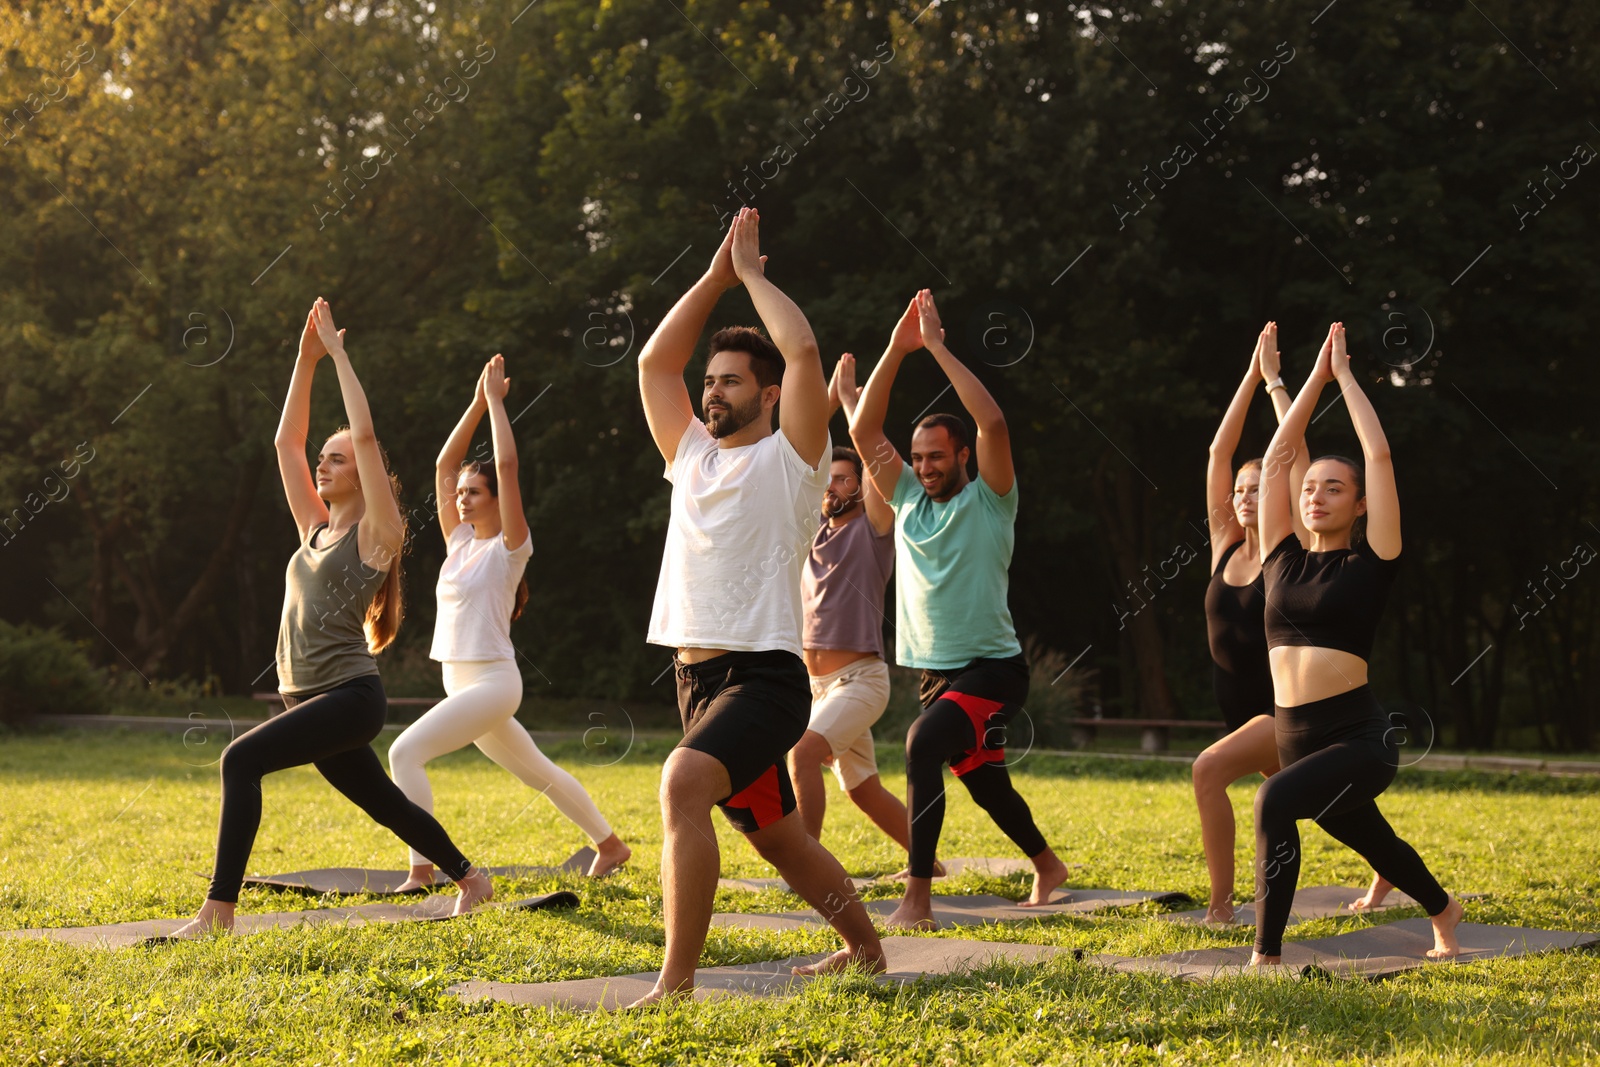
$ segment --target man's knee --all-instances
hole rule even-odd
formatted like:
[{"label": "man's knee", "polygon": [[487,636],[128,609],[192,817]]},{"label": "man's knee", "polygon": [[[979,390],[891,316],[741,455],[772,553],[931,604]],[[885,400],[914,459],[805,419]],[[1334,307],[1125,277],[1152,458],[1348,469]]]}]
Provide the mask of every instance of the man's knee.
[{"label": "man's knee", "polygon": [[725,766],[709,754],[686,748],[677,748],[670,754],[663,767],[659,796],[664,816],[672,812],[705,811],[728,795],[728,776]]},{"label": "man's knee", "polygon": [[789,756],[791,765],[797,768],[819,768],[830,760],[833,755],[832,746],[824,736],[814,731],[807,730],[791,750]]}]

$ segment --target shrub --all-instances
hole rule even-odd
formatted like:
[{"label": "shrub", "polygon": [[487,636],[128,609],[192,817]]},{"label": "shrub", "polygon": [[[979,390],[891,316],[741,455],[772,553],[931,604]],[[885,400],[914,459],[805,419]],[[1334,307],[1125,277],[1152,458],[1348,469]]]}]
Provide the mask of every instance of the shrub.
[{"label": "shrub", "polygon": [[32,714],[97,714],[106,711],[107,696],[104,676],[74,642],[54,630],[44,630],[30,624],[13,625],[0,619],[0,724],[16,725]]}]

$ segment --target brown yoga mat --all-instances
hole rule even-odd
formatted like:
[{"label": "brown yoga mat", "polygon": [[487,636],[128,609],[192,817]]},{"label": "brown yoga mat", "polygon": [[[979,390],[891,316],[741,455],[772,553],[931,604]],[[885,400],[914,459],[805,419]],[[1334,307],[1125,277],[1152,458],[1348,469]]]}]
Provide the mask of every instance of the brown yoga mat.
[{"label": "brown yoga mat", "polygon": [[[420,888],[397,894],[395,889],[407,879],[409,872],[350,868],[328,868],[244,878],[244,886],[298,892],[310,895],[334,894],[339,895],[421,895],[430,891]],[[541,866],[507,866],[486,868],[493,875],[509,878],[530,878],[559,873],[585,873],[596,855],[591,848],[584,847],[556,868]],[[434,885],[443,887],[451,881],[436,869]]]},{"label": "brown yoga mat", "polygon": [[[1380,906],[1358,913],[1350,910],[1349,905],[1365,896],[1367,889],[1338,886],[1303,886],[1296,889],[1289,922],[1290,926],[1315,919],[1363,914],[1375,914],[1403,907],[1417,906],[1416,901],[1397,889],[1391,890]],[[1156,917],[1162,920],[1187,923],[1200,923],[1204,920],[1205,908],[1166,913]],[[1253,926],[1256,920],[1254,903],[1247,903],[1235,908],[1235,922],[1227,925]],[[1482,894],[1455,894],[1458,900],[1481,899]]]},{"label": "brown yoga mat", "polygon": [[[241,914],[236,917],[234,936],[247,935],[269,929],[283,929],[301,925],[341,924],[352,927],[378,923],[437,921],[451,918],[455,899],[453,893],[428,897],[414,904],[378,903],[354,906],[275,913]],[[77,928],[46,928],[0,931],[0,938],[45,939],[81,947],[122,948],[161,940],[188,922],[188,918],[147,920]],[[513,910],[539,910],[544,908],[577,906],[579,900],[574,893],[561,891],[502,904],[492,903],[485,907]]]},{"label": "brown yoga mat", "polygon": [[[1000,961],[1034,963],[1062,954],[1075,955],[1073,950],[1047,946],[903,936],[882,939],[889,970],[875,979],[885,984],[910,982],[928,974],[950,974]],[[562,1007],[577,1010],[611,1009],[628,1004],[651,990],[660,972],[645,973],[547,983],[462,982],[448,991],[469,1002],[486,999],[524,1006]],[[795,991],[799,985],[813,979],[789,974],[792,966],[817,962],[826,956],[819,954],[753,964],[699,969],[696,978],[696,999],[736,996],[777,996]]]},{"label": "brown yoga mat", "polygon": [[[932,901],[933,917],[941,928],[1001,921],[1028,920],[1056,914],[1085,914],[1108,908],[1129,906],[1147,901],[1162,903],[1189,899],[1185,894],[1176,893],[1079,888],[1059,891],[1047,905],[1024,908],[1009,900],[989,895],[949,896],[934,895]],[[773,930],[785,930],[826,925],[826,920],[814,910],[769,914],[746,914],[720,913],[713,916],[712,926]],[[869,901],[864,906],[875,919],[886,919],[899,905],[899,899]]]},{"label": "brown yoga mat", "polygon": [[[1032,873],[1033,867],[1030,860],[1019,858],[977,857],[955,857],[941,861],[945,869],[945,874],[934,878],[935,882],[968,873],[997,877]],[[719,878],[718,883],[719,888],[738,890],[759,891],[771,889],[790,891],[788,884],[780,877],[759,878]],[[852,877],[851,882],[858,891],[872,885],[892,881],[890,875],[871,877]],[[1069,869],[1082,868],[1084,864],[1067,864]]]},{"label": "brown yoga mat", "polygon": [[1462,952],[1452,961],[1430,961],[1424,953],[1433,947],[1432,926],[1427,918],[1412,918],[1318,939],[1284,943],[1282,967],[1249,968],[1252,949],[1248,946],[1194,950],[1147,958],[1092,957],[1116,970],[1156,972],[1192,980],[1255,974],[1290,977],[1320,973],[1377,979],[1436,963],[1464,963],[1600,944],[1600,935],[1463,922],[1456,929]]}]

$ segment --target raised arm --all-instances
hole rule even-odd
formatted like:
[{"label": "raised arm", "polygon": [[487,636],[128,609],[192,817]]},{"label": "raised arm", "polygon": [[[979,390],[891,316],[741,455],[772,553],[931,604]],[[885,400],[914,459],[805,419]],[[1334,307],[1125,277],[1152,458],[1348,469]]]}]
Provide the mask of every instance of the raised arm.
[{"label": "raised arm", "polygon": [[397,560],[403,541],[403,523],[375,433],[367,399],[344,347],[342,330],[336,329],[328,303],[319,296],[312,309],[319,336],[336,366],[363,494],[364,510],[358,533],[358,547],[364,564],[386,572]]},{"label": "raised arm", "polygon": [[1279,425],[1264,457],[1258,504],[1258,531],[1263,562],[1285,536],[1297,531],[1294,511],[1298,508],[1299,483],[1292,481],[1296,447],[1304,451],[1304,435],[1323,388],[1332,378],[1330,358],[1333,333],[1331,327],[1308,380]]},{"label": "raised arm", "polygon": [[764,260],[759,251],[759,213],[751,209],[742,209],[732,224],[733,243],[732,256],[737,275],[744,285],[763,325],[785,361],[779,408],[779,428],[802,459],[815,468],[827,461],[824,453],[828,440],[828,392],[817,341],[807,319],[795,303],[764,275]]},{"label": "raised arm", "polygon": [[914,296],[894,328],[888,347],[878,361],[859,395],[854,413],[850,417],[850,432],[853,444],[862,458],[865,472],[884,499],[891,499],[903,467],[903,460],[885,434],[883,428],[894,379],[905,356],[921,347],[917,300]]},{"label": "raised arm", "polygon": [[[1267,387],[1277,421],[1281,424],[1292,404],[1292,396],[1281,380],[1281,358],[1277,343],[1277,328],[1275,322],[1268,322],[1266,344],[1261,349],[1261,376]],[[1302,486],[1311,461],[1307,440],[1303,436],[1294,443],[1295,453],[1290,465],[1291,487]],[[1295,535],[1303,547],[1310,548],[1311,536],[1304,524],[1302,512],[1298,506],[1291,506],[1291,513]]]},{"label": "raised arm", "polygon": [[1000,407],[975,374],[960,361],[943,343],[944,336],[931,290],[922,290],[918,296],[918,308],[922,340],[950,381],[959,399],[974,419],[976,426],[975,449],[979,475],[998,496],[1006,496],[1014,486],[1015,476],[1008,428]]},{"label": "raised arm", "polygon": [[1234,475],[1234,458],[1261,368],[1261,358],[1268,330],[1264,328],[1260,332],[1246,372],[1227,409],[1209,448],[1206,483],[1207,526],[1211,547],[1211,569],[1214,573],[1223,551],[1244,536],[1233,505]]},{"label": "raised arm", "polygon": [[328,509],[318,493],[307,458],[306,447],[312,385],[316,364],[327,352],[317,332],[313,310],[308,312],[287,395],[274,441],[280,473],[288,502],[302,543],[313,527],[328,520]]},{"label": "raised arm", "polygon": [[640,388],[645,414],[653,439],[664,458],[670,465],[689,421],[695,418],[690,395],[682,377],[712,311],[724,292],[739,283],[731,255],[734,229],[731,225],[705,274],[678,300],[644,346],[639,358]]},{"label": "raised arm", "polygon": [[1375,410],[1350,369],[1343,323],[1335,323],[1331,334],[1332,342],[1331,367],[1334,378],[1339,384],[1357,435],[1361,443],[1365,462],[1366,540],[1378,556],[1384,559],[1393,559],[1400,554],[1402,546],[1398,493],[1389,445]]},{"label": "raised arm", "polygon": [[474,395],[472,401],[458,422],[436,460],[435,492],[439,519],[446,543],[461,521],[455,504],[460,468],[466,458],[472,437],[487,408],[483,390],[484,378],[481,372],[474,386]]},{"label": "raised arm", "polygon": [[[854,355],[845,352],[840,358],[830,382],[830,397],[836,397],[845,410],[847,420],[853,419],[859,403],[861,392],[856,382],[856,368]],[[879,536],[888,533],[894,526],[894,513],[872,478],[865,475],[865,462],[862,490],[864,510],[869,521]]]},{"label": "raised arm", "polygon": [[488,404],[498,488],[498,501],[502,522],[502,539],[508,551],[514,551],[524,543],[529,533],[520,490],[518,458],[510,421],[503,403],[509,389],[509,378],[505,377],[503,356],[496,354],[484,369],[483,392]]}]

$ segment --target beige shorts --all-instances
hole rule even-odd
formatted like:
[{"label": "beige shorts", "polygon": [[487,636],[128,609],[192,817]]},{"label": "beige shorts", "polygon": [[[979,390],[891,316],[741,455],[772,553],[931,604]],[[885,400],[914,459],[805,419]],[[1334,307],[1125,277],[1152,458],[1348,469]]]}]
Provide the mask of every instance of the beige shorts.
[{"label": "beige shorts", "polygon": [[812,706],[808,729],[824,737],[829,743],[833,754],[832,769],[842,788],[848,791],[857,787],[878,773],[871,731],[871,727],[886,710],[890,692],[889,670],[883,659],[874,656],[860,659],[833,673],[810,678]]}]

